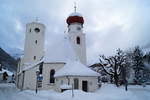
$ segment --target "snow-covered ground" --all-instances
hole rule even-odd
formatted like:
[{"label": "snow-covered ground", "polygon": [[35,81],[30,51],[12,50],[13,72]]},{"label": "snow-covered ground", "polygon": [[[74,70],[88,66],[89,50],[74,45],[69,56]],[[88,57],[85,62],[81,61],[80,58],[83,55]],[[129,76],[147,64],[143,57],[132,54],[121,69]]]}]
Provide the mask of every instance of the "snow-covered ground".
[{"label": "snow-covered ground", "polygon": [[35,92],[36,91],[24,90],[26,91],[21,91],[17,89],[16,89],[15,85],[11,84],[0,84],[0,100],[150,100],[150,86],[143,87],[139,86],[129,86],[129,90],[126,92],[124,89],[124,87],[120,87],[118,88],[115,86],[111,84],[103,84],[101,88],[97,91],[93,93],[87,93],[79,90],[75,90],[74,92],[74,96],[72,99],[72,91],[66,91],[62,93],[58,93],[54,91],[51,90],[47,91],[38,91],[37,95]]}]

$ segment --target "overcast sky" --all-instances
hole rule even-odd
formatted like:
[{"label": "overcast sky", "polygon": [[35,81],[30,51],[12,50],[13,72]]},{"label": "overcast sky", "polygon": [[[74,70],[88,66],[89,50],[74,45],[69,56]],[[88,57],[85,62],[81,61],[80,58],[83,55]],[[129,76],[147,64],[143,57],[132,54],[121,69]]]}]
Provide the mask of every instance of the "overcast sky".
[{"label": "overcast sky", "polygon": [[77,7],[77,12],[80,12],[83,16],[85,21],[84,28],[84,32],[86,35],[87,51],[88,61],[91,62],[96,60],[99,54],[104,54],[109,55],[113,54],[118,47],[124,50],[128,48],[134,47],[135,45],[139,45],[143,47],[150,47],[150,0],[1,0],[0,3],[0,46],[7,48],[11,47],[12,48],[19,48],[23,49],[24,44],[25,32],[25,25],[30,22],[35,21],[36,17],[38,17],[40,22],[46,25],[46,46],[51,43],[56,41],[56,39],[62,36],[67,28],[66,19],[68,15],[74,11],[74,1],[76,1]]}]

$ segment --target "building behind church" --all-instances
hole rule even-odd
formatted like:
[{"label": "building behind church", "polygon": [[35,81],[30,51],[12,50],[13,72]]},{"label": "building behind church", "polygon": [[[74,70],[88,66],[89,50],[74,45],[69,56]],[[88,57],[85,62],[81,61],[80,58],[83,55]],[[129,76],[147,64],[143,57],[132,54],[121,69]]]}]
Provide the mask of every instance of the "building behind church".
[{"label": "building behind church", "polygon": [[[79,13],[75,11],[75,12],[71,13],[67,19],[66,21],[68,25],[68,31],[66,35],[65,33],[63,38],[59,41],[58,45],[54,45],[54,47],[53,48],[49,48],[44,52],[45,33],[46,27],[44,24],[37,22],[32,22],[27,24],[26,27],[25,41],[24,50],[24,55],[20,60],[17,71],[17,84],[16,84],[19,89],[25,90],[27,89],[34,90],[37,88],[41,90],[47,90],[52,89],[61,92],[68,89],[74,88],[75,89],[79,89],[88,92],[92,92],[98,89],[98,80],[99,74],[87,67],[86,46],[86,42],[85,33],[83,33],[83,27],[84,21],[83,16]],[[57,38],[56,41],[58,41]],[[51,42],[51,40],[48,41]]]}]

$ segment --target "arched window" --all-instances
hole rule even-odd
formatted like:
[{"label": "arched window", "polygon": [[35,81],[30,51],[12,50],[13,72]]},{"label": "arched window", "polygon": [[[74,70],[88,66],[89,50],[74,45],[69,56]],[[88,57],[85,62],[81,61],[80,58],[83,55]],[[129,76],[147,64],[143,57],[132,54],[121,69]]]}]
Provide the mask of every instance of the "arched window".
[{"label": "arched window", "polygon": [[37,34],[38,32],[39,34],[40,30],[39,28],[35,28],[34,30]]},{"label": "arched window", "polygon": [[55,70],[53,68],[50,72],[50,83],[55,83],[55,77],[54,79]]},{"label": "arched window", "polygon": [[37,40],[35,40],[35,44],[37,44]]},{"label": "arched window", "polygon": [[39,74],[42,74],[43,70],[43,62],[42,62],[39,67]]},{"label": "arched window", "polygon": [[79,35],[76,39],[77,44],[80,44],[80,38]]},{"label": "arched window", "polygon": [[29,32],[31,32],[31,28],[30,27]]},{"label": "arched window", "polygon": [[34,60],[36,60],[36,56],[34,56]]}]

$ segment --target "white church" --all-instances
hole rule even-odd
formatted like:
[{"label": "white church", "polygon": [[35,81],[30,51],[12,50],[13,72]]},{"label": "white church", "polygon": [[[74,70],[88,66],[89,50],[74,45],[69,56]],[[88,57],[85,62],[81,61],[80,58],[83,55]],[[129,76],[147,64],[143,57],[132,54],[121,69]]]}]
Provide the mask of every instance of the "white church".
[{"label": "white church", "polygon": [[[47,90],[52,89],[59,92],[62,92],[71,88],[76,89],[82,90],[86,92],[92,92],[98,89],[99,88],[98,83],[98,78],[100,75],[96,72],[87,67],[87,63],[86,50],[85,33],[83,33],[83,28],[84,20],[81,14],[76,12],[76,11],[69,15],[69,16],[66,21],[68,25],[68,31],[64,36],[58,45],[54,45],[54,47],[49,49],[45,51],[44,45],[45,37],[45,31],[46,27],[42,23],[36,22],[28,23],[26,26],[25,42],[24,49],[24,55],[20,60],[19,64],[18,64],[16,84],[19,89],[24,90],[28,89],[31,90],[36,90],[34,89],[43,90]],[[56,41],[49,41],[53,43],[57,41],[57,38]]]}]

